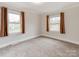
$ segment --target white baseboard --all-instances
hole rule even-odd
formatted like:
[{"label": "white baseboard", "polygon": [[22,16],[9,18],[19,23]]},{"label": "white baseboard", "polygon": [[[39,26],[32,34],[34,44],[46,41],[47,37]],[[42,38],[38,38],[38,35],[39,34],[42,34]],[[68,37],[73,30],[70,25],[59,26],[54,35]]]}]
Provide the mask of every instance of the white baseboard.
[{"label": "white baseboard", "polygon": [[6,47],[7,46],[14,45],[27,40],[31,40],[31,39],[39,37],[39,35],[35,36],[33,36],[26,38],[28,37],[21,39],[23,40],[12,41],[12,42],[1,45],[0,44],[0,48]]},{"label": "white baseboard", "polygon": [[79,43],[77,42],[72,41],[65,39],[61,39],[52,37],[47,35],[41,34],[41,36],[48,37],[49,38],[58,40],[70,43],[74,44],[79,45]]}]

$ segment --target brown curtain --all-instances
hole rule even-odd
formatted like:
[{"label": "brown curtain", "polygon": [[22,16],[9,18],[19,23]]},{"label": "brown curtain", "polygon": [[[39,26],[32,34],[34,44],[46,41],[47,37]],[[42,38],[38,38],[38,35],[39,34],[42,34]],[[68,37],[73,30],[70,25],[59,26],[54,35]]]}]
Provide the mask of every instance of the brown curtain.
[{"label": "brown curtain", "polygon": [[63,33],[61,34],[65,33],[65,29],[64,18],[64,12],[61,12],[60,15],[60,33]]},{"label": "brown curtain", "polygon": [[1,36],[8,36],[8,31],[7,24],[8,26],[7,21],[7,8],[5,7],[1,7]]},{"label": "brown curtain", "polygon": [[49,16],[47,14],[46,19],[46,31],[49,32]]},{"label": "brown curtain", "polygon": [[25,33],[25,17],[24,12],[21,12],[21,25],[22,33]]}]

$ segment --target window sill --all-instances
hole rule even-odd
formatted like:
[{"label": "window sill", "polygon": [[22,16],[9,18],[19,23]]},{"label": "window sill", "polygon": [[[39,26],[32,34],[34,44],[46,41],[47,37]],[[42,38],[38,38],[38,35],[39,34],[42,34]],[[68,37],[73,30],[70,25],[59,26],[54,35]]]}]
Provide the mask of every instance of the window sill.
[{"label": "window sill", "polygon": [[9,33],[8,35],[12,36],[11,35],[17,36],[15,35],[21,35],[23,33],[18,33],[20,32],[16,33]]},{"label": "window sill", "polygon": [[49,31],[49,33],[55,33],[60,34],[60,31]]}]

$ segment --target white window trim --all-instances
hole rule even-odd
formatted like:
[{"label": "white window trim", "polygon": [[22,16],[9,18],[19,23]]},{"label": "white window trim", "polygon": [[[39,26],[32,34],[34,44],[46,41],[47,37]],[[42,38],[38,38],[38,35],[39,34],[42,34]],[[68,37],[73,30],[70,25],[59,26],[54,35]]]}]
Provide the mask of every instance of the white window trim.
[{"label": "white window trim", "polygon": [[[49,32],[54,33],[60,33],[60,29],[59,27],[59,31],[56,31],[50,30],[50,19],[49,21]],[[53,16],[52,14],[49,18],[49,19],[53,17],[59,17],[61,16],[55,15]],[[60,22],[58,23],[59,25],[60,27]],[[51,22],[51,24],[52,24],[52,23]]]},{"label": "white window trim", "polygon": [[[17,15],[20,15],[20,12],[14,11],[13,10],[8,10],[8,15],[9,13],[12,13],[12,14],[17,14]],[[18,34],[21,33],[21,29],[20,29],[20,32],[13,32],[11,33],[9,32],[9,27],[8,27],[8,32],[9,34]],[[21,24],[20,24],[21,22],[20,23],[18,22],[18,24],[21,26]],[[8,22],[8,26],[10,22]],[[17,23],[17,22],[14,22],[14,23]],[[12,23],[13,23],[13,22]]]}]

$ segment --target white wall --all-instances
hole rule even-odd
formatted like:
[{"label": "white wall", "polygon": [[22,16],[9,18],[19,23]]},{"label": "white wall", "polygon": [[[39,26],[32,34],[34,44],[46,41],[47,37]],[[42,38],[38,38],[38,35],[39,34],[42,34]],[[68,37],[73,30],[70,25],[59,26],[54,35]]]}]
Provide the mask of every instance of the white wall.
[{"label": "white wall", "polygon": [[41,15],[42,20],[41,18],[42,22],[41,20],[42,25],[41,26],[42,30],[41,33],[42,31],[41,35],[42,35],[54,38],[61,40],[70,42],[74,43],[79,44],[79,6],[75,7],[72,7],[71,9],[71,7],[67,9],[63,9],[62,11],[64,12],[65,16],[65,27],[66,33],[65,34],[61,34],[56,32],[46,32],[46,28],[45,23],[46,25],[45,16],[46,15]]},{"label": "white wall", "polygon": [[[40,16],[38,14],[31,10],[26,9],[24,10],[25,14],[25,27],[26,33],[24,34],[20,33],[14,34],[9,34],[8,36],[4,37],[0,37],[0,47],[1,47],[11,44],[17,43],[17,42],[26,40],[36,37],[40,35],[40,29],[39,31],[40,25]],[[16,10],[16,9],[17,8],[13,8],[11,6],[12,9]],[[20,10],[22,9],[18,9],[18,7],[17,10]],[[7,7],[8,7],[8,6],[7,5]],[[9,8],[10,8],[11,7],[9,7]]]},{"label": "white wall", "polygon": [[0,11],[0,32],[1,30],[1,9]]}]

